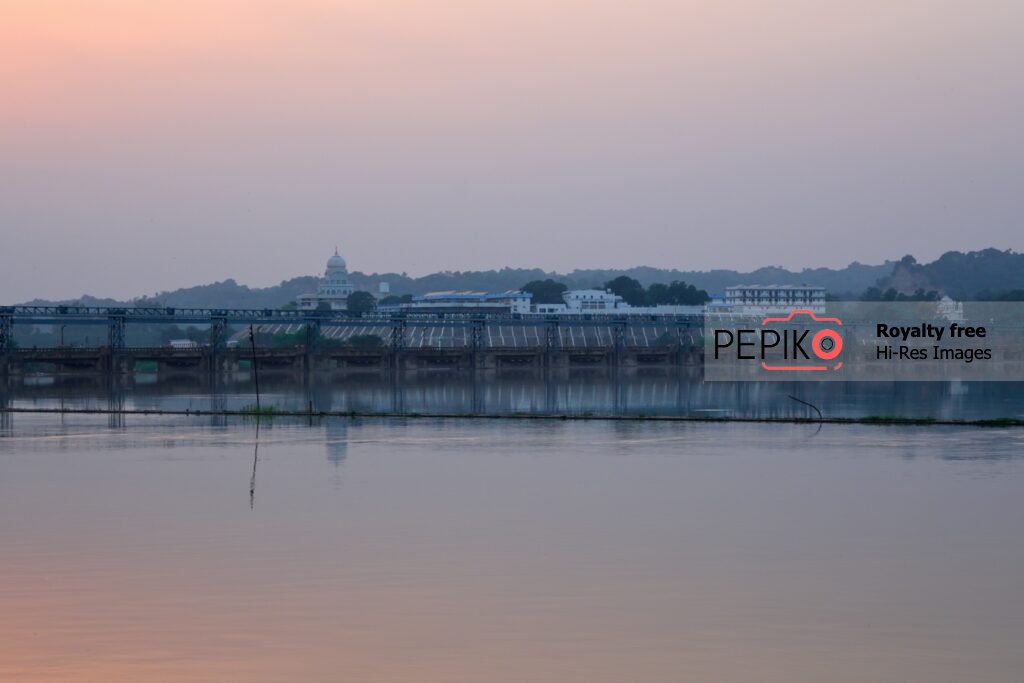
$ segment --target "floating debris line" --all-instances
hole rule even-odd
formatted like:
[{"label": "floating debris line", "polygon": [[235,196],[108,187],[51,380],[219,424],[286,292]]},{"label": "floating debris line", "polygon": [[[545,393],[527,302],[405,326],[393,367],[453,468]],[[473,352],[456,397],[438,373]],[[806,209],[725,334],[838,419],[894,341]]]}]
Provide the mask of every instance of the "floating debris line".
[{"label": "floating debris line", "polygon": [[703,423],[834,424],[932,426],[1024,427],[1024,419],[1006,417],[983,419],[940,419],[925,417],[878,416],[813,418],[805,417],[765,417],[666,415],[621,415],[560,413],[544,414],[518,413],[477,413],[350,411],[287,410],[264,406],[257,411],[250,409],[233,410],[165,409],[133,409],[8,407],[0,408],[0,414],[55,414],[106,415],[243,417],[259,421],[277,418],[400,418],[521,420],[695,422]]}]

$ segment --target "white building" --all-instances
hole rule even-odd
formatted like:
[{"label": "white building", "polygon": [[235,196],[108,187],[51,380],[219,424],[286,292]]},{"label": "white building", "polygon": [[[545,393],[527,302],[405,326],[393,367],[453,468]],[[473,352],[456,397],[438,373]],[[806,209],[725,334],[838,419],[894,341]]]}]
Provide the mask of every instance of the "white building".
[{"label": "white building", "polygon": [[699,315],[705,310],[702,305],[689,306],[681,305],[664,305],[644,307],[634,307],[624,301],[622,297],[606,290],[589,289],[587,290],[570,290],[563,293],[564,304],[538,304],[533,307],[533,313],[555,315],[559,314],[574,315],[597,314],[622,316],[645,315]]},{"label": "white building", "polygon": [[550,315],[557,314],[563,314],[567,312],[566,304],[562,303],[555,304],[549,303],[539,303],[532,306],[531,312],[539,314],[546,314]]},{"label": "white building", "polygon": [[564,292],[562,296],[565,303],[565,313],[571,313],[613,312],[630,307],[624,302],[622,297],[605,290],[593,289],[585,290],[572,290]]},{"label": "white building", "polygon": [[402,310],[414,312],[449,313],[529,313],[532,294],[515,290],[494,293],[470,291],[449,291],[435,292],[413,297],[412,302],[400,305]]},{"label": "white building", "polygon": [[804,285],[737,285],[726,288],[724,305],[730,312],[751,315],[778,313],[787,313],[793,310],[809,310],[816,313],[825,313],[825,287]]},{"label": "white building", "polygon": [[334,255],[328,259],[324,276],[319,282],[317,292],[301,295],[296,299],[298,307],[302,310],[316,310],[326,303],[330,310],[346,310],[348,297],[354,289],[348,280],[347,265],[336,249]]},{"label": "white building", "polygon": [[963,303],[955,301],[948,296],[943,296],[937,304],[937,316],[952,322],[965,322]]}]

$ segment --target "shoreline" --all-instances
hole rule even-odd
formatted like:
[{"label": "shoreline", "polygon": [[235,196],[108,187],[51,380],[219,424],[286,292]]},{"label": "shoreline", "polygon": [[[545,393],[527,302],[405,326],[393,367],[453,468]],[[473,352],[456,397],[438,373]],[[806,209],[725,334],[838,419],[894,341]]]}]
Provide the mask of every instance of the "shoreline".
[{"label": "shoreline", "polygon": [[205,410],[69,408],[27,408],[8,407],[0,409],[0,413],[17,414],[135,415],[148,416],[237,417],[264,419],[328,417],[345,418],[377,418],[507,420],[584,421],[615,421],[634,422],[649,421],[707,423],[802,424],[823,424],[889,426],[958,426],[998,428],[1024,427],[1024,419],[1006,417],[966,420],[885,416],[867,416],[856,418],[741,417],[721,416],[684,416],[569,414],[484,413],[478,414],[431,412],[323,411],[266,409],[259,412],[248,410]]}]

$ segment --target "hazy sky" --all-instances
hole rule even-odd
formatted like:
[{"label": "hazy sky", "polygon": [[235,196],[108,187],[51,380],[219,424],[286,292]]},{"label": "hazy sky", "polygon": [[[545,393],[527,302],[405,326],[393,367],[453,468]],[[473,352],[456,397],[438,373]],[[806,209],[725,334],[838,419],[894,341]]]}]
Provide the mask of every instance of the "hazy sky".
[{"label": "hazy sky", "polygon": [[648,265],[684,268],[837,265],[992,246],[1024,250],[1024,3],[1019,0],[342,0],[0,0],[0,302],[91,294],[124,297],[228,278],[259,287],[296,275],[318,273],[336,244],[353,270],[423,272],[527,265],[555,269]]}]

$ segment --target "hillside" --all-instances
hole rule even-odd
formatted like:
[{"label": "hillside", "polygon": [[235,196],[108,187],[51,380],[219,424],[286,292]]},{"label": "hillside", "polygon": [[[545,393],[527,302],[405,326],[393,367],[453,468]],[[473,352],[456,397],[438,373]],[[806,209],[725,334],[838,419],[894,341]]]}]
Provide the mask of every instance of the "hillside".
[{"label": "hillside", "polygon": [[953,251],[944,253],[939,259],[927,264],[919,264],[911,257],[907,257],[896,263],[891,274],[878,283],[882,290],[893,288],[900,292],[909,294],[919,289],[945,294],[955,299],[965,299],[1024,289],[1024,254],[1015,253],[1011,250],[986,249],[979,251],[964,253]]},{"label": "hillside", "polygon": [[418,278],[412,278],[395,273],[375,274],[352,273],[350,279],[360,288],[375,292],[379,282],[387,280],[393,293],[399,294],[458,289],[497,291],[519,288],[529,281],[550,278],[563,283],[573,289],[599,287],[605,282],[624,275],[637,280],[645,286],[680,280],[711,292],[720,292],[729,285],[755,283],[772,284],[808,284],[824,286],[831,292],[859,293],[891,273],[893,262],[875,266],[853,263],[845,268],[836,270],[826,268],[806,269],[796,272],[777,267],[765,267],[747,273],[731,270],[685,271],[647,267],[636,267],[628,269],[579,269],[563,274],[535,269],[504,269],[497,271],[474,271],[437,273]]},{"label": "hillside", "polygon": [[[417,278],[397,273],[350,273],[350,280],[357,289],[376,292],[380,281],[388,282],[393,294],[419,294],[431,291],[454,290],[500,291],[519,288],[533,280],[551,278],[565,283],[571,288],[597,287],[621,274],[636,279],[646,286],[654,283],[681,280],[711,292],[720,292],[728,285],[745,283],[812,284],[824,286],[831,292],[860,292],[891,272],[892,264],[871,266],[855,263],[843,269],[835,270],[820,268],[794,272],[775,267],[768,267],[745,273],[730,270],[684,271],[644,267],[616,270],[577,270],[564,274],[534,269],[506,268],[494,271],[439,272]],[[317,277],[299,276],[265,288],[252,288],[230,279],[215,283],[184,288],[126,302],[87,296],[59,301],[33,300],[32,304],[83,304],[100,306],[157,304],[167,306],[258,308],[281,306],[294,301],[297,295],[316,290]]]},{"label": "hillside", "polygon": [[[919,264],[911,257],[877,266],[854,263],[840,269],[818,268],[793,271],[778,267],[764,267],[747,273],[731,270],[686,271],[641,267],[626,269],[579,269],[563,274],[535,269],[504,268],[500,270],[439,272],[416,278],[397,273],[350,273],[350,279],[357,289],[376,292],[380,281],[388,282],[393,294],[419,294],[430,291],[455,290],[501,291],[518,288],[533,280],[552,278],[574,288],[594,287],[622,275],[636,279],[644,285],[681,280],[716,294],[732,284],[806,284],[823,286],[833,295],[854,298],[873,285],[910,294],[918,289],[934,290],[963,300],[980,295],[1024,289],[1024,255],[992,248],[968,253],[948,252],[932,263]],[[29,303],[82,303],[100,306],[155,303],[172,306],[259,308],[278,307],[293,302],[297,295],[316,290],[317,276],[299,276],[265,288],[252,288],[230,279],[215,283],[184,288],[124,302],[86,296],[56,302],[37,300]]]}]

